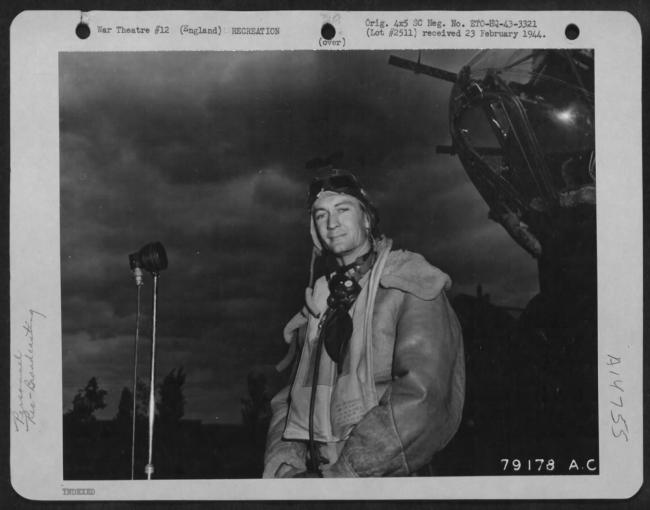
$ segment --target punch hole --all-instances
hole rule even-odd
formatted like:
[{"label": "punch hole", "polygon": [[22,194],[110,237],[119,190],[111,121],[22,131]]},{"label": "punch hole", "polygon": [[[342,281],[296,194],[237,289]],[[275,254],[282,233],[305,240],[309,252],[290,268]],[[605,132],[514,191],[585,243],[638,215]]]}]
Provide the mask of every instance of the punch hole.
[{"label": "punch hole", "polygon": [[572,23],[572,24],[567,25],[566,29],[565,30],[565,36],[570,40],[574,40],[578,38],[580,33],[580,31],[578,26]]},{"label": "punch hole", "polygon": [[333,39],[336,34],[336,30],[332,24],[330,23],[324,23],[321,29],[321,35],[323,39],[329,40]]},{"label": "punch hole", "polygon": [[81,39],[85,39],[89,37],[90,33],[90,29],[88,25],[80,22],[77,26],[75,30],[76,35]]},{"label": "punch hole", "polygon": [[80,22],[76,27],[75,32],[78,38],[83,39],[81,40],[88,38],[90,35],[90,28],[88,24],[88,13],[83,11],[80,14]]}]

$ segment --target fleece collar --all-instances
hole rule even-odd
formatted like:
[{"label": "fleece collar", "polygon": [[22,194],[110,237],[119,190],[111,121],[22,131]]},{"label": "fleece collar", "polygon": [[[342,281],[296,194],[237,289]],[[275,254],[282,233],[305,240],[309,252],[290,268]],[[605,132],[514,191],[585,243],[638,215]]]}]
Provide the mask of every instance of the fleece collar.
[{"label": "fleece collar", "polygon": [[397,250],[390,252],[380,280],[380,285],[385,288],[394,288],[413,295],[421,299],[428,300],[436,299],[443,290],[448,290],[451,286],[451,279],[446,273],[428,263],[422,255],[404,250]]}]

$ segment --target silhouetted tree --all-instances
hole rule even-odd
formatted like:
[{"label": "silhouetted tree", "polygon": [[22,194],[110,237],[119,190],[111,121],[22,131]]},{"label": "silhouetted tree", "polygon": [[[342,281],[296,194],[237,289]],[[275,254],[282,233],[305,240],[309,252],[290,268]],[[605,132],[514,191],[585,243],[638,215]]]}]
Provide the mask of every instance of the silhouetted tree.
[{"label": "silhouetted tree", "polygon": [[80,423],[86,423],[95,421],[94,411],[107,407],[104,401],[107,392],[99,387],[96,377],[92,377],[87,384],[85,388],[79,389],[73,400],[73,409],[66,414],[73,420]]},{"label": "silhouetted tree", "polygon": [[184,415],[185,399],[183,395],[183,387],[186,377],[182,367],[177,368],[168,373],[159,387],[160,391],[160,400],[157,406],[160,422],[164,424],[178,423]]},{"label": "silhouetted tree", "polygon": [[272,414],[270,402],[272,398],[281,388],[283,384],[283,376],[271,365],[255,366],[248,374],[247,379],[249,397],[241,398],[241,411],[243,423],[250,433],[254,443],[263,447],[265,443],[266,434]]},{"label": "silhouetted tree", "polygon": [[121,394],[120,400],[118,406],[118,411],[114,419],[120,424],[125,423],[131,423],[132,416],[133,410],[133,396],[131,391],[126,387],[124,387]]}]

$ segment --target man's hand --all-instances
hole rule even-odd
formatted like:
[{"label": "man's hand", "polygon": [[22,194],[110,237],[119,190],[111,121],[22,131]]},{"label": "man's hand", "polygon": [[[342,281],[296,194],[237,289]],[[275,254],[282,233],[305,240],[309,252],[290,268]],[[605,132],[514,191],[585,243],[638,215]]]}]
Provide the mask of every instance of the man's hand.
[{"label": "man's hand", "polygon": [[283,330],[283,336],[286,344],[290,344],[297,338],[299,329],[307,324],[308,320],[307,316],[306,316],[302,310],[292,317],[286,325]]}]

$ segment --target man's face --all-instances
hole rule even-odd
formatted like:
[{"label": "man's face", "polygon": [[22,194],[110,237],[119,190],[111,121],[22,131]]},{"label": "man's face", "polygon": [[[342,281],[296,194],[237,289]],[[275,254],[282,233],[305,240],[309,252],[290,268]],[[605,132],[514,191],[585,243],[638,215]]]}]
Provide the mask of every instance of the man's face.
[{"label": "man's face", "polygon": [[369,220],[360,203],[356,198],[349,195],[326,191],[319,195],[312,208],[312,214],[318,235],[325,248],[332,253],[344,264],[352,263],[358,257],[366,253],[370,248],[370,243],[368,235],[370,224]]}]

